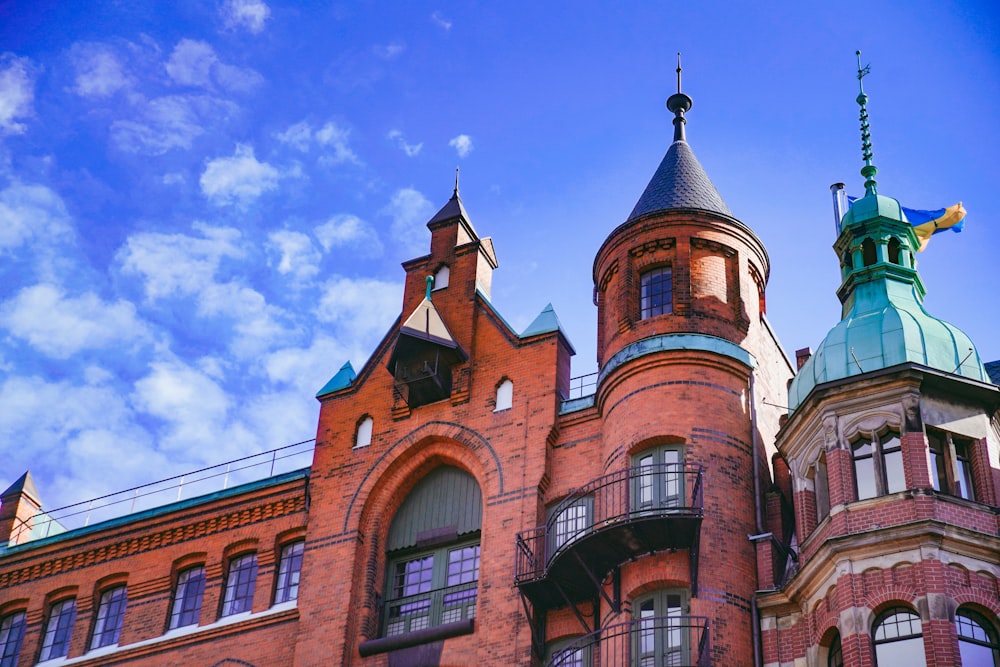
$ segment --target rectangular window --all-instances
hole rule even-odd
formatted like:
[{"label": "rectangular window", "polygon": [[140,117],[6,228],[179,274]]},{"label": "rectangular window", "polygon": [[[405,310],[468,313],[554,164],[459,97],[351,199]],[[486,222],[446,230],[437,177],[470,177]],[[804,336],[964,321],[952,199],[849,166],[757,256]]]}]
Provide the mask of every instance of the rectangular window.
[{"label": "rectangular window", "polygon": [[593,523],[592,514],[593,497],[588,496],[561,502],[550,511],[555,515],[549,520],[550,548],[550,555],[567,543],[578,538],[591,529]]},{"label": "rectangular window", "polygon": [[199,624],[205,581],[205,574],[204,567],[200,566],[180,572],[173,602],[170,624],[170,629]]},{"label": "rectangular window", "polygon": [[668,267],[658,267],[642,273],[640,277],[640,320],[660,315],[672,313],[672,269]]},{"label": "rectangular window", "polygon": [[16,667],[24,635],[26,623],[26,614],[22,611],[4,616],[0,622],[0,667]]},{"label": "rectangular window", "polygon": [[871,438],[861,438],[851,444],[853,467],[857,491],[857,499],[861,500],[898,492],[906,489],[901,443],[897,433],[888,432],[884,434],[876,434]]},{"label": "rectangular window", "polygon": [[231,560],[227,577],[222,610],[222,616],[226,616],[251,611],[253,600],[257,575],[257,554],[248,554]]},{"label": "rectangular window", "polygon": [[632,478],[632,502],[635,510],[645,512],[665,509],[686,507],[688,501],[685,495],[685,471],[683,461],[683,452],[678,446],[669,446],[643,452],[633,459]]},{"label": "rectangular window", "polygon": [[975,496],[973,480],[973,472],[971,460],[971,456],[972,442],[961,440],[957,438],[952,438],[955,451],[956,459],[957,475],[955,491],[955,495],[970,500],[975,500]]},{"label": "rectangular window", "polygon": [[475,618],[480,560],[480,544],[468,544],[461,546],[444,547],[390,564],[390,582],[385,610],[385,635],[389,636],[408,633],[445,624]]},{"label": "rectangular window", "polygon": [[40,661],[66,656],[69,648],[76,611],[76,601],[74,597],[54,604],[50,611],[43,639]]},{"label": "rectangular window", "polygon": [[300,575],[304,548],[304,541],[299,541],[283,547],[281,552],[275,600],[275,604],[296,600],[298,596]]},{"label": "rectangular window", "polygon": [[101,596],[91,644],[91,649],[117,644],[121,633],[127,601],[127,592],[125,586],[118,586],[104,592]]},{"label": "rectangular window", "polygon": [[817,522],[821,522],[830,512],[830,500],[828,476],[825,455],[822,455],[816,464],[814,472],[814,490],[817,518]]},{"label": "rectangular window", "polygon": [[932,486],[938,492],[971,500],[975,500],[971,454],[973,444],[972,441],[957,437],[950,433],[928,428],[927,435]]}]

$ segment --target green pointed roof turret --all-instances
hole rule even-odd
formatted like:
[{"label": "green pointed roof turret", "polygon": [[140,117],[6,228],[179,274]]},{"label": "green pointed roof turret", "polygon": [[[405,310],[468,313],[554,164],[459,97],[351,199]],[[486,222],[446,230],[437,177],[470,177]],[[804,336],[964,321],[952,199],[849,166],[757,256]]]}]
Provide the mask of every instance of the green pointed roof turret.
[{"label": "green pointed roof turret", "polygon": [[320,398],[326,395],[348,387],[353,383],[357,376],[350,361],[347,361],[333,377],[317,392],[316,397]]},{"label": "green pointed roof turret", "polygon": [[693,105],[692,99],[681,91],[681,74],[680,55],[678,52],[677,75],[677,92],[669,97],[666,103],[667,107],[675,116],[673,120],[674,130],[673,140],[664,157],[626,221],[631,221],[648,214],[670,209],[693,209],[709,211],[732,217],[732,213],[695,156],[686,140],[686,119],[684,115]]},{"label": "green pointed roof turret", "polygon": [[864,165],[860,172],[865,178],[865,196],[855,201],[841,221],[839,235],[834,247],[840,260],[843,281],[837,293],[842,305],[842,320],[834,327],[796,375],[789,389],[789,407],[792,412],[802,403],[816,385],[905,363],[913,363],[983,382],[989,382],[983,363],[970,338],[958,328],[929,314],[923,304],[925,289],[915,266],[914,255],[921,245],[898,200],[878,194],[867,109],[868,96],[864,93],[861,81],[870,71],[869,67],[862,68],[858,51],[859,103]]}]

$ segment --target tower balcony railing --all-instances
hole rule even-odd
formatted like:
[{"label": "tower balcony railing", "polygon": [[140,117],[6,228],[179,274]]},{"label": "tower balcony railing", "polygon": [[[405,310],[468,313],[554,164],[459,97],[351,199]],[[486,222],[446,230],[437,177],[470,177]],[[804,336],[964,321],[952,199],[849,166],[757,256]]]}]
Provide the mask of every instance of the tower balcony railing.
[{"label": "tower balcony railing", "polygon": [[596,479],[571,493],[552,509],[545,524],[518,534],[516,541],[515,584],[537,604],[556,606],[592,597],[595,585],[616,565],[647,553],[671,549],[690,549],[692,553],[692,588],[696,588],[696,557],[704,506],[703,471],[701,466],[671,463],[642,466],[616,471]]},{"label": "tower balcony railing", "polygon": [[608,626],[579,638],[555,652],[546,663],[546,667],[575,667],[581,665],[599,665],[603,667],[706,667],[710,666],[710,635],[708,618],[699,616],[654,616],[636,619]]}]

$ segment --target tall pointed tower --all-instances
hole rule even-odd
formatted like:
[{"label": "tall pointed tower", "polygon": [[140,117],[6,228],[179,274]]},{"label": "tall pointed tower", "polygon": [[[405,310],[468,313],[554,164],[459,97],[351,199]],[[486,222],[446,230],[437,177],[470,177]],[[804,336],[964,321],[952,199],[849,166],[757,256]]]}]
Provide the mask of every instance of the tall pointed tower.
[{"label": "tall pointed tower", "polygon": [[[780,587],[760,599],[766,664],[806,661],[821,665],[995,665],[996,634],[988,618],[997,616],[1000,542],[996,515],[1000,388],[991,384],[973,343],[960,329],[929,314],[922,304],[925,290],[914,261],[919,241],[899,202],[878,193],[864,86],[858,95],[863,145],[865,192],[842,217],[834,248],[840,264],[842,317],[799,371],[789,389],[789,414],[777,444],[791,471],[799,552],[797,573]],[[859,84],[869,70],[861,67],[858,53]]]}]

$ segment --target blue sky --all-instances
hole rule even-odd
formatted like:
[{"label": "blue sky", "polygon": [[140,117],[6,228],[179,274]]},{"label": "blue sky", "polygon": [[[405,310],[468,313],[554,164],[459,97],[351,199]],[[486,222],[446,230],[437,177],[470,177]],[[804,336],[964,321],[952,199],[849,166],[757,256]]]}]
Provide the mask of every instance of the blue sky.
[{"label": "blue sky", "polygon": [[840,315],[829,184],[843,180],[855,195],[862,191],[855,49],[873,69],[866,81],[880,191],[913,208],[940,208],[962,200],[969,212],[965,233],[938,235],[919,259],[928,310],[969,332],[985,360],[1000,359],[996,283],[1000,93],[1000,13],[992,2],[502,3],[286,3],[270,0],[143,3],[12,1],[0,5],[0,487],[30,468],[48,508],[315,436],[315,394],[347,359],[359,369],[400,311],[404,261],[428,251],[427,219],[448,200],[459,165],[463,200],[480,235],[493,237],[500,266],[494,278],[494,305],[520,331],[551,301],[577,349],[574,375],[594,371],[596,310],[591,303],[593,255],[606,235],[626,218],[668,146],[672,126],[663,102],[674,89],[674,53],[684,52],[684,90],[694,98],[687,139],[732,211],[759,234],[771,253],[768,315],[788,352],[818,344]]}]

